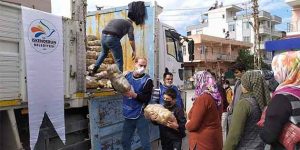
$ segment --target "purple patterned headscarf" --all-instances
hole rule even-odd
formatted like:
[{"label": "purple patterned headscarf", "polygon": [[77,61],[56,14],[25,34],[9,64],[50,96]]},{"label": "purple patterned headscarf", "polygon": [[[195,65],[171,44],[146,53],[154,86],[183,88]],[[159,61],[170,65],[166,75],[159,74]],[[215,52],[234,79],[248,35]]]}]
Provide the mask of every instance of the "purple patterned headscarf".
[{"label": "purple patterned headscarf", "polygon": [[219,106],[221,105],[221,99],[222,99],[217,87],[217,84],[214,78],[209,72],[205,71],[199,71],[195,74],[194,75],[195,91],[195,95],[198,96],[202,95],[203,93],[207,93],[211,95],[214,99],[218,107]]}]

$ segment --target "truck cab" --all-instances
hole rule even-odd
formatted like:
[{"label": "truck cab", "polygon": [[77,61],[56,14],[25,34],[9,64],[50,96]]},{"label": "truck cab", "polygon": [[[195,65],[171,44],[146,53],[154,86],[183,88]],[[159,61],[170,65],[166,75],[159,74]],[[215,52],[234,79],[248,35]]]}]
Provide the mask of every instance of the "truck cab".
[{"label": "truck cab", "polygon": [[180,41],[181,40],[180,35],[174,28],[166,24],[162,23],[160,23],[160,32],[161,36],[159,36],[159,42],[161,42],[160,46],[159,57],[159,65],[161,65],[159,68],[159,78],[162,83],[163,75],[164,74],[166,67],[173,75],[173,82],[175,86],[182,87],[183,85],[183,77],[182,79],[183,71],[182,65],[183,61],[183,58],[182,49]]}]

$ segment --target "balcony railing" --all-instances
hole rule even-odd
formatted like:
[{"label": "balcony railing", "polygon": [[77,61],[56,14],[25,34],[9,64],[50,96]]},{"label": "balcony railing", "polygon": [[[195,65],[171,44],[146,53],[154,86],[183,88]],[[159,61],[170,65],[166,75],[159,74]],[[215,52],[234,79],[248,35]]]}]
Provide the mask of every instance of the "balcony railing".
[{"label": "balcony railing", "polygon": [[264,26],[260,26],[259,31],[260,34],[271,34],[271,29],[269,27],[262,25]]},{"label": "balcony railing", "polygon": [[236,61],[236,60],[238,56],[236,55],[231,55],[219,54],[215,53],[217,54],[209,55],[201,54],[199,59],[202,61],[212,62],[221,61],[232,62]]},{"label": "balcony railing", "polygon": [[275,15],[273,17],[272,15],[272,20],[273,22],[282,23],[282,18]]},{"label": "balcony railing", "polygon": [[271,14],[265,11],[260,11],[258,15],[260,19],[261,18],[268,18],[268,19],[272,18]]}]

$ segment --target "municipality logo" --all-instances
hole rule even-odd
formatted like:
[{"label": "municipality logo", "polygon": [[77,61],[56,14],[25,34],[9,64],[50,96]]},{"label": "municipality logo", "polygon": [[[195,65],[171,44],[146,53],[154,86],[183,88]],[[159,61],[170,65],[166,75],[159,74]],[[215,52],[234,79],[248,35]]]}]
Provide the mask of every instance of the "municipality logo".
[{"label": "municipality logo", "polygon": [[59,43],[59,35],[56,28],[55,27],[52,23],[46,20],[42,19],[38,19],[31,22],[31,23],[29,27],[28,37],[31,45],[35,50],[41,53],[45,54],[53,52],[57,47]]}]

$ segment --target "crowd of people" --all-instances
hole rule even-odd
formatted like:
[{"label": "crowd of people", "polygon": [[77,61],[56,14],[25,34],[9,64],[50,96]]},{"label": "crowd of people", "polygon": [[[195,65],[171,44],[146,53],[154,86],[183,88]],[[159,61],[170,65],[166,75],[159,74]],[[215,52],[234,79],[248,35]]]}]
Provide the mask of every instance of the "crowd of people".
[{"label": "crowd of people", "polygon": [[[157,96],[153,96],[153,81],[144,71],[147,66],[147,58],[137,57],[135,63],[135,70],[128,73],[125,77],[133,87],[132,90],[123,94],[123,113],[125,120],[123,130],[122,143],[124,150],[130,150],[134,131],[136,129],[141,141],[143,149],[150,150],[149,123],[159,125],[161,145],[163,150],[178,150],[182,149],[182,139],[188,134],[189,150],[245,150],[264,150],[267,145],[271,145],[272,149],[284,149],[288,147],[286,140],[293,141],[293,147],[300,148],[298,142],[300,135],[284,131],[291,127],[286,124],[293,124],[297,131],[297,125],[300,121],[300,52],[294,51],[281,53],[273,59],[272,66],[274,77],[279,84],[275,91],[271,91],[262,72],[258,70],[247,70],[240,62],[231,67],[236,79],[233,90],[229,81],[223,78],[219,82],[212,72],[206,71],[198,71],[194,75],[195,96],[192,107],[186,116],[184,112],[184,108],[180,92],[177,87],[173,85],[173,74],[166,70],[163,76],[163,83],[160,84]],[[154,114],[150,116],[150,121],[146,119],[143,113],[143,109],[153,98],[155,102],[160,104],[173,113],[176,119],[170,121],[165,125],[157,124],[154,120],[158,117]]]},{"label": "crowd of people", "polygon": [[[120,71],[123,71],[122,48],[120,44],[120,40],[126,33],[128,35],[132,49],[132,58],[135,59],[135,69],[124,76],[132,87],[130,91],[123,93],[123,115],[125,119],[123,128],[122,141],[123,150],[130,150],[134,132],[137,130],[143,149],[146,150],[151,150],[149,127],[150,122],[159,126],[161,144],[163,150],[178,150],[182,149],[182,139],[188,134],[189,150],[245,150],[264,150],[267,143],[271,145],[272,149],[296,148],[300,149],[300,131],[297,125],[300,123],[300,51],[291,51],[282,53],[274,57],[272,64],[274,80],[267,81],[263,72],[258,70],[247,70],[242,63],[237,63],[230,68],[237,79],[232,90],[230,82],[223,77],[218,80],[215,74],[209,71],[199,71],[194,74],[195,95],[192,107],[186,116],[184,110],[184,105],[178,88],[173,85],[173,74],[166,69],[163,78],[163,82],[159,84],[159,89],[153,91],[153,82],[149,75],[145,72],[147,65],[147,59],[142,57],[137,57],[135,48],[133,30],[132,20],[128,19],[115,19],[110,22],[103,31],[102,46],[102,50],[96,64],[91,73],[95,73],[107,55],[110,48],[112,52]],[[144,109],[147,104],[152,102],[158,103],[173,113],[176,119],[169,121],[164,125],[156,123],[157,114],[152,114],[148,120],[144,115]]]}]

